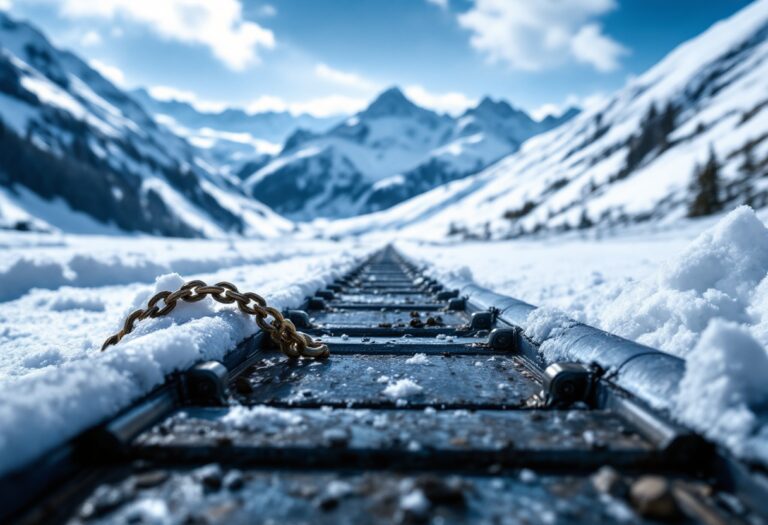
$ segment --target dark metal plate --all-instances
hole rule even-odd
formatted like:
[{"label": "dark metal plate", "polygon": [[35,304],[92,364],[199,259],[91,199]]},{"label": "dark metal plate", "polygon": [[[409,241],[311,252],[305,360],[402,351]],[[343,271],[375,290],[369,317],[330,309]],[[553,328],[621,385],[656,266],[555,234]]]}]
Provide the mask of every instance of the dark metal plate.
[{"label": "dark metal plate", "polygon": [[[237,399],[247,404],[275,404],[302,407],[312,407],[324,405],[358,407],[385,407],[389,406],[422,407],[428,406],[465,408],[502,407],[519,407],[540,389],[518,360],[506,357],[442,356],[429,357],[427,364],[411,364],[401,356],[351,355],[320,361],[291,361],[284,357],[276,356],[263,359],[243,373],[233,384]],[[399,389],[391,385],[403,380],[412,380],[418,387],[407,388],[408,383],[400,383]]]},{"label": "dark metal plate", "polygon": [[616,416],[602,411],[440,411],[340,409],[290,409],[257,406],[223,409],[187,409],[137,438],[132,455],[146,459],[188,462],[215,458],[226,463],[337,468],[369,468],[483,470],[491,467],[596,468],[608,463],[616,466],[631,467],[660,465],[662,455]]},{"label": "dark metal plate", "polygon": [[[382,324],[394,326],[398,325],[409,326],[412,319],[409,308],[403,307],[400,311],[388,310],[384,311],[376,310],[340,311],[324,311],[313,313],[312,317],[313,325],[319,328],[326,327],[381,327]],[[426,323],[429,317],[440,317],[444,325],[456,328],[465,325],[469,322],[469,317],[463,312],[452,311],[440,312],[428,312],[420,311],[420,319]],[[423,329],[429,330],[430,326]]]}]

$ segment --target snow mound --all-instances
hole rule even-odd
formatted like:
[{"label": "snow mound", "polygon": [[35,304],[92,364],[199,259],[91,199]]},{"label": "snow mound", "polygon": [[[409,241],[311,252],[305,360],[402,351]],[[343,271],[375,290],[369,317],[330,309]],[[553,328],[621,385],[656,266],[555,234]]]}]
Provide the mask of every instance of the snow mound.
[{"label": "snow mound", "polygon": [[428,359],[426,354],[424,353],[418,353],[413,356],[405,361],[407,365],[408,364],[426,364],[428,363]]},{"label": "snow mound", "polygon": [[761,425],[757,412],[768,408],[768,390],[765,385],[768,374],[768,353],[751,335],[748,330],[733,323],[714,319],[704,331],[697,345],[687,356],[685,373],[676,402],[677,415],[682,420],[709,437],[726,445],[740,456],[768,460],[768,425]]},{"label": "snow mound", "polygon": [[287,426],[299,425],[304,420],[301,416],[292,411],[280,409],[263,405],[257,405],[252,407],[236,406],[231,408],[222,419],[222,422],[235,429],[241,430],[262,431],[266,428],[278,430],[283,430]]},{"label": "snow mound", "polygon": [[414,396],[420,394],[424,389],[414,381],[410,379],[401,379],[389,384],[384,390],[383,394],[393,399],[402,399]]},{"label": "snow mound", "polygon": [[749,323],[753,315],[752,302],[756,289],[764,290],[768,285],[759,286],[768,273],[768,230],[749,207],[742,206],[730,213],[711,229],[700,234],[680,256],[664,265],[653,275],[632,285],[625,286],[615,299],[599,316],[599,324],[606,330],[653,347],[684,357],[689,353],[711,320],[717,318],[740,323]]},{"label": "snow mound", "polygon": [[541,307],[531,312],[528,316],[526,322],[526,335],[532,339],[535,343],[542,343],[551,336],[555,336],[573,325],[574,321],[570,319],[566,313],[557,308],[545,307]]}]

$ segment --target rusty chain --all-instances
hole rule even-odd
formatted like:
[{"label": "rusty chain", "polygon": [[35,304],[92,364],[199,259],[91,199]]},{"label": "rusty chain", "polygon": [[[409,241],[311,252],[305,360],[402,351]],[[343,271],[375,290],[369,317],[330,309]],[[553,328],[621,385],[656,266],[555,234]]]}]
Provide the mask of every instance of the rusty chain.
[{"label": "rusty chain", "polygon": [[[316,358],[327,357],[330,353],[327,345],[314,340],[308,335],[297,331],[292,321],[284,318],[280,311],[268,305],[265,299],[256,293],[248,292],[242,293],[230,282],[220,282],[212,286],[200,280],[195,280],[186,283],[175,292],[165,291],[159,292],[149,299],[146,308],[134,311],[126,319],[121,330],[107,339],[102,346],[101,351],[117,343],[134,329],[136,322],[151,318],[161,317],[173,311],[180,300],[189,303],[201,301],[209,296],[216,301],[223,304],[236,303],[241,312],[255,316],[255,321],[262,330],[268,333],[274,342],[278,344],[282,352],[290,357],[309,357]],[[163,306],[159,306],[162,300]]]}]

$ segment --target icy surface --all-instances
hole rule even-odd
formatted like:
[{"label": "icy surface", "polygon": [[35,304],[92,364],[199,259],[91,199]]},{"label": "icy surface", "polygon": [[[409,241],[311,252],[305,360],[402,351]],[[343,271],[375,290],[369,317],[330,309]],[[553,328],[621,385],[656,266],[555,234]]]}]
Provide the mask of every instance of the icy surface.
[{"label": "icy surface", "polygon": [[5,234],[0,241],[0,348],[0,473],[19,466],[64,440],[110,416],[163,382],[167,373],[186,368],[202,359],[220,359],[239,342],[257,330],[255,322],[228,305],[221,305],[209,299],[196,303],[182,303],[167,317],[142,322],[119,344],[100,354],[99,349],[105,337],[118,330],[125,316],[157,291],[177,288],[185,280],[202,279],[208,282],[231,281],[242,289],[257,291],[278,309],[296,305],[352,264],[372,247],[355,248],[334,243],[310,243],[241,241],[237,243],[146,239],[107,239],[95,237],[44,236],[29,237]]}]

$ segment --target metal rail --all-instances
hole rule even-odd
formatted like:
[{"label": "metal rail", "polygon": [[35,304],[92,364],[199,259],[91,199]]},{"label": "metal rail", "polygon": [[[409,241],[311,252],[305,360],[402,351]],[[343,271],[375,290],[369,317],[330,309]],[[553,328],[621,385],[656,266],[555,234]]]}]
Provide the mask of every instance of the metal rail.
[{"label": "metal rail", "polygon": [[[670,520],[687,523],[764,523],[768,491],[763,473],[738,462],[666,416],[663,401],[680,377],[682,361],[577,323],[548,343],[561,345],[573,362],[546,364],[525,331],[526,316],[534,307],[467,283],[435,281],[389,246],[309,299],[297,310],[283,312],[301,330],[323,340],[330,348],[332,357],[319,363],[285,358],[262,333],[242,343],[222,363],[208,362],[169,378],[166,385],[107,423],[89,431],[33,465],[0,480],[0,521],[31,523],[102,523],[156,519],[174,523],[424,523],[428,522],[521,523],[598,523],[625,519],[639,524]],[[651,373],[654,389],[645,387]]]}]

